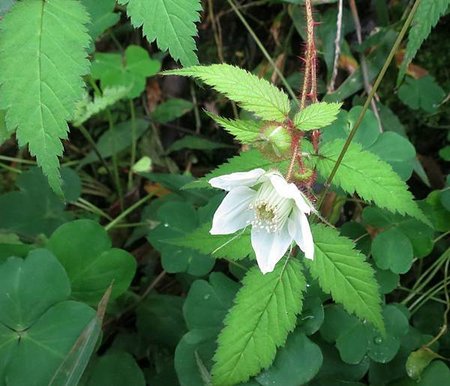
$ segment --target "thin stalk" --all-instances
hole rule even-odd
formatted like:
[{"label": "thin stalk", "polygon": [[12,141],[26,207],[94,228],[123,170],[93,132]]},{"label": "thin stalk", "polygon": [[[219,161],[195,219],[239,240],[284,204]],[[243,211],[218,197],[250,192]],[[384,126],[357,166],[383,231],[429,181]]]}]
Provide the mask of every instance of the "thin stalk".
[{"label": "thin stalk", "polygon": [[0,155],[0,160],[10,162],[19,163],[30,165],[36,165],[36,162],[34,161],[28,160],[12,157]]},{"label": "thin stalk", "polygon": [[420,0],[416,0],[395,42],[376,80],[354,125],[350,133],[328,178],[325,184],[325,188],[319,200],[318,206],[320,208],[329,189],[337,171],[357,131],[361,124],[365,114],[371,102],[379,87],[390,64],[402,41],[413,19],[415,13],[420,3]]},{"label": "thin stalk", "polygon": [[80,131],[85,138],[92,147],[93,150],[99,160],[105,168],[110,177],[113,178],[113,176],[110,169],[109,168],[107,163],[99,151],[96,144],[94,140],[88,131],[84,126],[85,125],[82,125],[78,127]]},{"label": "thin stalk", "polygon": [[131,146],[130,165],[128,176],[128,190],[131,190],[133,183],[133,167],[136,162],[137,140],[137,136],[136,117],[135,108],[132,100],[130,98],[129,103],[131,122],[131,138],[132,142]]},{"label": "thin stalk", "polygon": [[80,197],[77,201],[85,206],[90,208],[94,211],[99,214],[103,217],[110,221],[114,220],[105,212],[93,204],[91,202]]},{"label": "thin stalk", "polygon": [[248,31],[261,51],[273,68],[279,77],[288,92],[293,100],[293,101],[297,101],[297,98],[295,94],[285,78],[261,42],[245,19],[242,14],[236,6],[233,0],[227,0],[231,7]]},{"label": "thin stalk", "polygon": [[106,111],[107,113],[109,125],[109,129],[111,132],[113,139],[112,159],[113,163],[113,170],[114,182],[116,186],[117,193],[119,197],[119,203],[122,211],[124,206],[124,201],[122,187],[120,181],[118,162],[116,150],[115,148],[116,142],[115,128],[112,117],[111,112],[108,108]]},{"label": "thin stalk", "polygon": [[104,227],[107,232],[113,228],[127,216],[132,212],[149,200],[154,196],[152,195],[147,195],[126,209],[117,217]]}]

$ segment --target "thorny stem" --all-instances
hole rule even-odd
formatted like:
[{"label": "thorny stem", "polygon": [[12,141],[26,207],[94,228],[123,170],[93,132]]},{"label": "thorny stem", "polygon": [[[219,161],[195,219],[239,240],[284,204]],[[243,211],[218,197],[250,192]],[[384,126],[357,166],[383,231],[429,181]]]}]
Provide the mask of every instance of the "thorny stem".
[{"label": "thorny stem", "polygon": [[[300,99],[300,109],[304,109],[306,106],[307,98],[314,102],[317,100],[316,73],[316,49],[314,39],[314,21],[311,0],[306,0],[305,2],[307,29],[307,40],[304,59],[305,64],[303,84]],[[291,181],[296,161],[299,163],[300,169],[303,169],[302,157],[299,153],[300,148],[300,144],[303,134],[293,127],[292,121],[288,120],[287,124],[290,128],[292,133],[291,148],[291,159],[286,178],[287,181]]]}]

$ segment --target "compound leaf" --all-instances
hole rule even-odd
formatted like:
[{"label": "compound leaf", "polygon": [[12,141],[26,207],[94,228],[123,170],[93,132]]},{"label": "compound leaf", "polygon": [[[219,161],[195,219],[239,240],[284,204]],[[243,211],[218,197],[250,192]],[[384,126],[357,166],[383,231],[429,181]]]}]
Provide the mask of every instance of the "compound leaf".
[{"label": "compound leaf", "polygon": [[17,3],[4,17],[0,25],[1,30],[0,41],[0,109],[6,109],[6,123],[8,132],[16,131],[17,138],[20,146],[28,144],[30,153],[36,157],[53,190],[62,196],[61,181],[58,156],[62,155],[63,149],[61,139],[67,138],[68,127],[67,122],[71,117],[76,103],[83,95],[83,83],[82,76],[88,72],[89,64],[86,58],[86,50],[90,42],[86,27],[89,17],[80,2],[73,0],[32,0]]},{"label": "compound leaf", "polygon": [[370,264],[366,262],[364,256],[354,249],[354,245],[350,239],[340,236],[336,230],[322,225],[316,224],[311,226],[315,247],[315,253],[314,260],[304,259],[313,277],[317,279],[324,292],[330,293],[335,301],[342,304],[347,311],[354,314],[360,318],[368,320],[380,331],[384,332],[384,325],[381,312],[381,301],[377,283],[374,276],[375,273]]},{"label": "compound leaf", "polygon": [[273,272],[263,275],[257,267],[250,270],[243,280],[243,286],[237,294],[234,305],[225,319],[225,326],[218,337],[218,348],[214,357],[215,364],[212,369],[213,385],[232,385],[246,381],[249,377],[257,374],[260,370],[269,366],[275,357],[277,348],[284,344],[288,334],[295,327],[297,314],[302,310],[303,291],[307,286],[298,261],[293,259],[287,262],[280,262]]},{"label": "compound leaf", "polygon": [[243,120],[239,119],[235,120],[229,119],[210,113],[206,114],[221,126],[229,133],[242,143],[247,144],[251,143],[257,140],[260,133],[261,123],[257,121],[251,120]]},{"label": "compound leaf", "polygon": [[430,33],[432,28],[436,25],[440,18],[447,10],[450,4],[450,0],[421,0],[413,19],[412,26],[408,36],[408,41],[404,58],[400,68],[398,79],[398,81],[402,80],[406,72],[408,66],[416,54],[423,42],[428,36]]},{"label": "compound leaf", "polygon": [[166,71],[162,74],[167,75],[191,76],[204,82],[226,96],[230,99],[240,104],[242,108],[254,113],[263,119],[267,120],[284,121],[288,114],[290,108],[289,99],[286,94],[269,82],[254,75],[243,69],[227,64],[214,64],[209,66],[194,66],[188,68]]},{"label": "compound leaf", "polygon": [[[373,201],[378,207],[387,209],[392,212],[410,216],[429,224],[428,220],[421,211],[414,200],[412,195],[408,190],[407,186],[393,170],[391,166],[372,153],[363,150],[359,144],[352,143],[348,149],[334,177],[333,182],[349,194],[357,193],[362,198],[367,201]],[[320,154],[316,164],[318,172],[325,178],[330,174],[344,145],[344,140],[339,139],[324,144],[320,149]]]},{"label": "compound leaf", "polygon": [[307,131],[321,128],[330,125],[336,118],[340,110],[342,103],[334,103],[320,102],[309,105],[305,108],[297,113],[294,117],[294,123],[297,128],[303,131]]},{"label": "compound leaf", "polygon": [[200,20],[199,12],[202,9],[200,0],[118,0],[119,4],[127,5],[127,13],[134,27],[138,28],[142,26],[144,35],[150,43],[156,40],[158,46],[162,51],[169,50],[170,55],[176,60],[179,60],[183,66],[191,66],[197,64],[198,60],[195,53],[196,45],[193,38],[197,33],[195,23]]}]

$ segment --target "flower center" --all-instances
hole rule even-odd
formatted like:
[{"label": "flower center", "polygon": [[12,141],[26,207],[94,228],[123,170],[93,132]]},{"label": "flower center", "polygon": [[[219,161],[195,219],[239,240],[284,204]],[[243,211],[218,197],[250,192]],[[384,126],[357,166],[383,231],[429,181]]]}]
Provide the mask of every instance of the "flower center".
[{"label": "flower center", "polygon": [[284,225],[293,207],[293,203],[291,199],[287,199],[279,195],[274,188],[272,184],[269,181],[262,184],[258,192],[254,201],[249,206],[250,209],[254,211],[255,216],[253,221],[251,221],[252,226],[257,228],[264,229],[268,232],[275,232],[281,229]]}]

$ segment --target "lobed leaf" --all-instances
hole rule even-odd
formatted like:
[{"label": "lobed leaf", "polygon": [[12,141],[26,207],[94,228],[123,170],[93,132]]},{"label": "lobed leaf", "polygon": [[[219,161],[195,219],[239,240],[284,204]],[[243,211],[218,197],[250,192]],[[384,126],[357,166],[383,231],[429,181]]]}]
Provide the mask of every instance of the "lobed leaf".
[{"label": "lobed leaf", "polygon": [[169,50],[170,55],[176,60],[179,60],[183,66],[191,66],[197,64],[198,60],[195,53],[196,45],[193,38],[197,33],[195,23],[199,21],[200,17],[199,13],[202,9],[200,0],[118,0],[119,4],[127,5],[127,15],[129,16],[134,27],[138,28],[142,26],[144,35],[150,43],[156,40],[157,45],[162,51]]},{"label": "lobed leaf", "polygon": [[[367,201],[373,201],[378,207],[387,209],[392,212],[411,216],[429,225],[428,219],[424,215],[414,200],[412,195],[408,190],[407,186],[393,170],[391,166],[372,153],[363,150],[359,144],[352,143],[348,149],[339,167],[332,182],[350,194],[357,193],[361,198]],[[344,145],[344,140],[337,139],[331,142],[325,143],[320,149],[319,159],[316,162],[318,172],[325,178],[330,174]]]},{"label": "lobed leaf", "polygon": [[306,131],[323,128],[329,125],[334,121],[335,121],[342,105],[342,103],[336,103],[318,102],[320,103],[315,103],[308,106],[296,114],[293,119],[295,126],[302,131]]},{"label": "lobed leaf", "polygon": [[303,291],[306,287],[306,282],[301,270],[300,263],[292,258],[285,262],[280,262],[274,271],[264,275],[255,267],[249,271],[243,281],[243,286],[237,294],[234,305],[225,319],[225,326],[218,337],[218,348],[214,357],[215,363],[212,368],[213,384],[218,385],[232,385],[246,381],[249,377],[257,374],[260,370],[269,366],[275,358],[277,348],[284,344],[288,334],[295,327],[297,314],[302,310]]},{"label": "lobed leaf", "polygon": [[75,104],[83,96],[83,83],[82,76],[88,72],[89,64],[86,58],[86,50],[90,42],[86,27],[89,18],[84,8],[78,0],[54,0],[50,1],[32,0],[17,3],[4,17],[0,25],[0,109],[6,109],[6,123],[8,132],[16,131],[19,147],[28,144],[30,153],[36,157],[53,190],[62,196],[61,181],[58,156],[62,155],[63,147],[60,139],[66,139],[68,130],[67,121],[71,119]]},{"label": "lobed leaf", "polygon": [[373,268],[365,261],[365,257],[355,249],[353,242],[349,239],[339,235],[337,231],[332,228],[319,224],[313,224],[311,228],[315,245],[315,253],[314,260],[305,259],[305,263],[308,267],[313,277],[318,280],[319,284],[324,291],[331,294],[335,301],[342,304],[347,311],[370,322],[380,331],[384,333],[384,325],[381,310],[381,300]]},{"label": "lobed leaf", "polygon": [[287,95],[275,86],[267,81],[256,76],[243,69],[227,64],[215,64],[208,66],[195,66],[182,69],[172,70],[163,72],[163,75],[168,75],[191,76],[204,82],[226,96],[230,99],[240,104],[242,108],[254,113],[263,119],[267,120],[284,121],[288,115],[290,108],[289,99]]}]

